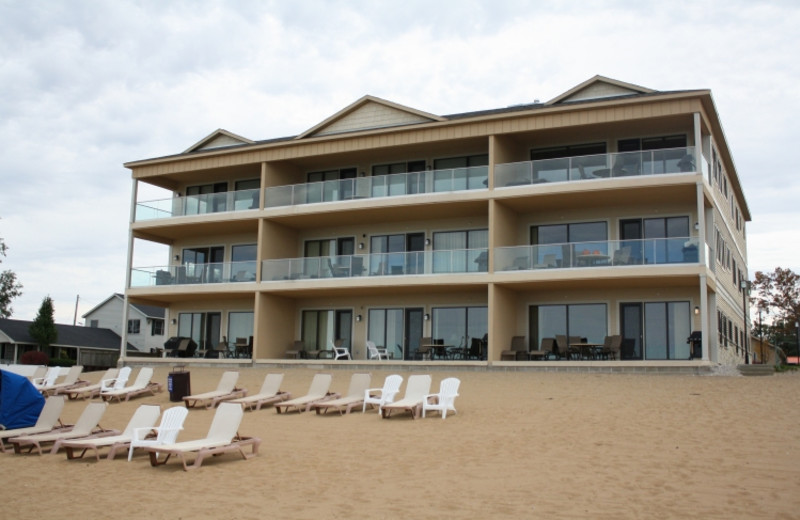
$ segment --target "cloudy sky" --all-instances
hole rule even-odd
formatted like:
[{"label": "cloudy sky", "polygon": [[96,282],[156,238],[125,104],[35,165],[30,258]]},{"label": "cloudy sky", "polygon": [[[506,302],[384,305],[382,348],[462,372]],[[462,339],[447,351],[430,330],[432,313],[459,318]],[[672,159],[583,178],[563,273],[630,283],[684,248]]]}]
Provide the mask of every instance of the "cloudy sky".
[{"label": "cloudy sky", "polygon": [[[800,173],[793,158],[800,132],[800,3],[793,1],[624,1],[550,2],[445,0],[363,1],[176,1],[0,0],[0,142],[0,235],[10,249],[0,268],[15,271],[25,294],[13,302],[14,318],[33,319],[45,295],[54,298],[57,322],[72,323],[78,294],[78,318],[113,293],[124,291],[131,180],[124,162],[178,153],[220,127],[254,140],[294,135],[309,128],[368,93],[435,114],[448,114],[550,99],[597,74],[659,90],[711,88],[754,220],[748,226],[750,272],[785,267],[800,271],[797,202],[800,198]],[[136,266],[167,264],[160,252],[137,248]]]}]

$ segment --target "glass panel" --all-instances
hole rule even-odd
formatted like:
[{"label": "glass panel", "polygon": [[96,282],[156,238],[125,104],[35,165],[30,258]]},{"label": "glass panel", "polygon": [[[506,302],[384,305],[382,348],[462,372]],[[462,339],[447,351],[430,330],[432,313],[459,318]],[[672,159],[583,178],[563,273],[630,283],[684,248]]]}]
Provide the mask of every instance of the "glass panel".
[{"label": "glass panel", "polygon": [[432,331],[432,338],[435,340],[442,340],[445,346],[451,346],[456,347],[461,345],[465,341],[466,329],[466,315],[465,308],[434,308],[432,311],[432,318],[433,322]]},{"label": "glass panel", "polygon": [[230,312],[228,316],[228,326],[227,337],[229,342],[235,342],[237,337],[248,338],[253,337],[254,323],[254,312]]},{"label": "glass panel", "polygon": [[621,331],[623,339],[621,355],[621,359],[642,359],[642,347],[641,342],[642,334],[642,307],[640,303],[620,304],[621,310]]},{"label": "glass panel", "polygon": [[535,320],[537,324],[538,336],[535,343],[540,346],[542,338],[554,338],[560,334],[567,335],[567,307],[564,305],[543,305],[534,308],[538,315]]},{"label": "glass panel", "polygon": [[579,336],[586,339],[591,343],[602,343],[607,333],[607,327],[606,304],[578,304],[578,305],[568,305],[568,323],[569,325],[568,336]]},{"label": "glass panel", "polygon": [[689,302],[669,302],[667,305],[669,318],[668,327],[668,338],[670,350],[670,357],[674,359],[690,359],[690,345],[685,341],[691,333],[691,321],[690,306]]},{"label": "glass panel", "polygon": [[652,360],[660,360],[667,359],[667,323],[666,306],[664,302],[645,303],[645,326],[644,330],[645,340],[645,359]]}]

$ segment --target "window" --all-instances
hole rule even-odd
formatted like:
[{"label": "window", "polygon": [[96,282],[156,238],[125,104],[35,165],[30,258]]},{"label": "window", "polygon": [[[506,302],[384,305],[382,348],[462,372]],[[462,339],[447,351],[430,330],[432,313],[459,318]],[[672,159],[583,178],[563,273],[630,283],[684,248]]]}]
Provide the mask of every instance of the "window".
[{"label": "window", "polygon": [[410,234],[378,235],[370,237],[370,274],[378,275],[424,274],[424,233],[408,233]]},{"label": "window", "polygon": [[192,186],[187,187],[186,192],[186,201],[185,211],[186,215],[202,214],[226,211],[227,207],[227,196],[228,186],[226,182]]},{"label": "window", "polygon": [[99,326],[99,320],[95,319],[94,319],[90,321],[90,327],[93,328],[98,328]]},{"label": "window", "polygon": [[437,232],[433,233],[433,271],[437,273],[476,272],[488,272],[488,229],[479,230]]},{"label": "window", "polygon": [[373,197],[422,193],[426,192],[425,185],[425,175],[417,172],[424,172],[426,168],[426,164],[424,160],[416,160],[412,161],[372,166],[373,184]]},{"label": "window", "polygon": [[534,264],[555,264],[560,267],[574,267],[587,265],[581,255],[587,251],[597,255],[608,255],[607,226],[606,222],[586,222],[578,223],[537,226],[531,226],[530,239],[531,244],[536,246],[534,256]]},{"label": "window", "polygon": [[236,282],[251,281],[255,281],[256,277],[257,259],[257,249],[256,244],[247,244],[245,245],[235,245],[231,247],[231,280]]},{"label": "window", "polygon": [[442,307],[432,309],[432,339],[437,340],[442,340],[444,345],[469,347],[471,338],[482,339],[488,332],[488,307]]},{"label": "window", "polygon": [[[530,152],[534,172],[533,176],[536,182],[559,182],[586,177],[596,170],[603,169],[608,173],[606,161],[606,142],[600,142],[534,149]],[[571,157],[581,157],[580,161],[573,161]]]},{"label": "window", "polygon": [[[654,137],[625,139],[619,140],[617,147],[625,161],[624,169],[628,171],[641,167],[641,172],[645,174],[653,174],[683,171],[682,161],[687,155],[687,139],[685,135],[674,135]],[[638,155],[642,163],[633,168],[631,162],[635,162]],[[639,154],[634,154],[633,152],[644,152]]]},{"label": "window", "polygon": [[162,319],[153,318],[151,321],[151,336],[157,336],[164,335],[164,320]]},{"label": "window", "polygon": [[235,193],[234,206],[235,210],[255,209],[259,209],[260,191],[260,179],[250,179],[248,180],[244,180],[236,181],[235,186]]},{"label": "window", "polygon": [[302,314],[301,337],[306,350],[327,350],[335,339],[343,339],[342,347],[351,349],[352,323],[352,310],[304,310]]},{"label": "window", "polygon": [[216,312],[201,313],[180,313],[178,316],[178,336],[192,338],[197,344],[199,349],[213,348],[218,345],[222,337],[221,328],[221,313]]},{"label": "window", "polygon": [[435,192],[485,188],[488,183],[488,154],[437,159],[434,162],[434,175],[433,184]]},{"label": "window", "polygon": [[140,320],[138,319],[130,319],[132,320],[128,320],[128,331],[126,331],[130,334],[139,334],[140,332]]},{"label": "window", "polygon": [[352,179],[355,179],[357,170],[353,167],[314,172],[307,173],[307,182],[314,185],[308,187],[307,198],[308,203],[343,200],[352,199],[354,194],[354,184]]},{"label": "window", "polygon": [[698,256],[697,245],[686,243],[690,235],[688,216],[674,217],[638,219],[625,219],[620,221],[620,245],[631,249],[630,257],[632,263],[658,264],[669,263],[698,262]]},{"label": "window", "polygon": [[691,332],[690,302],[670,302],[620,303],[621,329],[624,339],[631,343],[626,349],[623,343],[623,357],[629,359],[663,360],[668,359],[689,359],[690,347],[686,340]]},{"label": "window", "polygon": [[529,308],[529,316],[530,338],[538,346],[543,338],[554,338],[558,335],[577,336],[584,338],[593,343],[603,343],[604,339],[607,334],[607,304],[556,304],[554,305],[534,305]]},{"label": "window", "polygon": [[237,338],[249,338],[253,336],[254,324],[254,312],[229,312],[228,317],[228,324],[227,337],[230,342],[235,342]]},{"label": "window", "polygon": [[182,267],[178,274],[179,283],[218,283],[222,281],[222,264],[224,260],[224,246],[215,246],[213,247],[204,247],[183,249],[182,254]]}]

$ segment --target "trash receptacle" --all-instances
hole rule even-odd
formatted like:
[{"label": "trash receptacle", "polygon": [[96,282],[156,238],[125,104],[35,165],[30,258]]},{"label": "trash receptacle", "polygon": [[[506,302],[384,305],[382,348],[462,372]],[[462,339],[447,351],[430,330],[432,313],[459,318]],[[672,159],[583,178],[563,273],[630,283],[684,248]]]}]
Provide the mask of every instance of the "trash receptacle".
[{"label": "trash receptacle", "polygon": [[185,365],[181,365],[174,367],[173,371],[168,374],[167,384],[171,402],[180,402],[186,396],[191,395],[190,384],[190,373],[185,370]]}]

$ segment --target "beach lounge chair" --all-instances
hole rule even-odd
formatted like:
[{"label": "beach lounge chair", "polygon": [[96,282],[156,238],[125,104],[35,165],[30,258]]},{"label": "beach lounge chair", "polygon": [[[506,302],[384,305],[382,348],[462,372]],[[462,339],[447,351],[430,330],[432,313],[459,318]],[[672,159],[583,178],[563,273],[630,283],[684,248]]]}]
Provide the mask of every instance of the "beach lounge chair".
[{"label": "beach lounge chair", "polygon": [[60,375],[61,367],[49,367],[44,377],[38,378],[33,378],[31,381],[36,389],[42,391],[43,388],[49,387],[55,385],[56,381]]},{"label": "beach lounge chair", "polygon": [[102,380],[100,392],[114,390],[118,390],[124,388],[130,376],[132,368],[127,366],[119,369],[117,376],[113,378]]},{"label": "beach lounge chair", "polygon": [[64,406],[65,400],[63,396],[51,396],[47,398],[36,422],[33,426],[4,430],[0,430],[0,451],[5,452],[7,447],[2,440],[20,436],[50,432],[56,429],[63,429],[64,427],[59,418]]},{"label": "beach lounge chair", "polygon": [[392,403],[386,404],[381,407],[381,416],[384,418],[389,418],[392,412],[398,410],[411,412],[414,419],[418,416],[421,409],[424,398],[430,392],[431,380],[430,375],[411,375],[408,380],[404,397],[400,400]]},{"label": "beach lounge chair", "polygon": [[[174,444],[180,431],[183,429],[183,424],[188,413],[188,409],[184,407],[176,406],[170,408],[164,412],[161,422],[158,427],[150,427],[136,428],[133,433],[133,437],[129,445],[128,462],[132,459],[133,450],[138,447],[144,447],[168,444]],[[157,435],[154,437],[148,437],[153,431]]]},{"label": "beach lounge chair", "polygon": [[48,367],[44,366],[45,365],[40,365],[35,368],[33,374],[28,376],[28,380],[33,384],[33,380],[44,378],[47,373]]},{"label": "beach lounge chair", "polygon": [[46,386],[40,389],[43,395],[55,395],[76,388],[88,385],[89,381],[81,380],[80,377],[84,367],[80,365],[76,365],[69,368],[69,369],[63,380],[52,385]]},{"label": "beach lounge chair", "polygon": [[378,348],[373,341],[366,341],[369,359],[372,360],[374,359],[381,360],[381,359],[388,360],[389,358],[388,352],[386,348]]},{"label": "beach lounge chair", "polygon": [[291,393],[287,392],[282,392],[280,388],[284,375],[282,374],[267,374],[261,388],[257,394],[250,395],[228,401],[242,405],[243,409],[260,410],[262,405],[284,401],[291,398]]},{"label": "beach lounge chair", "polygon": [[154,396],[156,392],[162,391],[162,384],[151,381],[153,374],[153,368],[149,367],[142,367],[139,372],[136,379],[132,385],[124,387],[120,389],[114,389],[100,392],[100,396],[104,401],[112,402],[115,398],[121,403],[124,396],[126,402],[132,397],[147,393]]},{"label": "beach lounge chair", "polygon": [[366,411],[366,405],[373,407],[377,405],[380,414],[383,405],[393,402],[396,395],[399,391],[401,385],[403,381],[403,376],[395,374],[386,377],[384,383],[383,388],[375,388],[365,390],[362,408],[362,413]]},{"label": "beach lounge chair", "polygon": [[[41,456],[43,443],[55,443],[60,440],[83,438],[93,436],[115,435],[120,432],[113,430],[105,430],[99,427],[99,422],[106,410],[108,404],[104,402],[90,402],[86,407],[73,427],[61,432],[57,430],[52,432],[14,437],[9,440],[17,454],[22,453],[22,447],[28,447],[28,454],[35,448]],[[51,453],[57,453],[57,446],[53,446]]]},{"label": "beach lounge chair", "polygon": [[329,393],[332,377],[330,374],[316,374],[312,380],[308,392],[305,396],[299,397],[275,404],[276,413],[286,412],[294,408],[300,411],[306,411],[310,410],[311,405],[324,400],[339,397],[338,394],[333,394]]},{"label": "beach lounge chair", "polygon": [[331,400],[327,400],[315,403],[311,406],[316,410],[316,414],[325,413],[330,409],[334,409],[339,411],[340,415],[344,413],[349,414],[351,409],[364,402],[365,394],[369,387],[371,379],[371,375],[367,373],[356,373],[351,376],[349,388],[345,396]]},{"label": "beach lounge chair", "polygon": [[[184,470],[198,469],[206,457],[237,450],[245,460],[257,455],[261,439],[254,437],[240,437],[237,432],[243,417],[243,410],[240,405],[223,401],[219,406],[216,411],[207,435],[204,439],[193,440],[144,448],[149,452],[151,467],[165,464],[173,454],[181,458]],[[195,454],[193,465],[187,465],[186,454]],[[246,454],[244,448],[251,445],[251,454]],[[158,456],[162,454],[167,456],[159,462]]]},{"label": "beach lounge chair", "polygon": [[116,378],[119,374],[119,370],[115,368],[108,368],[105,373],[101,375],[100,380],[95,384],[90,384],[77,388],[67,389],[58,393],[60,394],[64,394],[71,400],[82,398],[84,399],[99,396],[103,381]]},{"label": "beach lounge chair", "polygon": [[427,410],[437,410],[441,412],[442,419],[445,419],[448,411],[455,413],[454,400],[459,395],[458,392],[460,381],[458,378],[446,378],[440,382],[440,390],[438,394],[429,394],[424,397],[422,404],[422,417],[425,418]]},{"label": "beach lounge chair", "polygon": [[99,448],[109,447],[107,459],[112,460],[118,451],[126,449],[133,439],[134,431],[142,428],[149,429],[155,425],[160,415],[160,405],[142,405],[137,408],[126,427],[121,434],[94,438],[80,439],[67,439],[56,441],[53,448],[56,452],[62,446],[66,451],[67,459],[83,458],[84,454],[89,450],[93,450],[97,460],[100,460]]},{"label": "beach lounge chair", "polygon": [[200,405],[205,405],[207,409],[211,409],[220,402],[245,396],[247,395],[247,390],[242,388],[237,388],[236,383],[240,374],[235,371],[225,371],[221,377],[220,381],[216,390],[200,394],[185,396],[183,398],[186,407],[191,408]]}]

